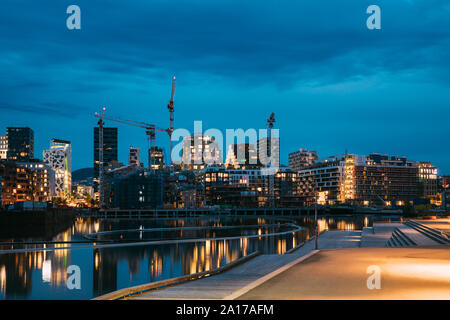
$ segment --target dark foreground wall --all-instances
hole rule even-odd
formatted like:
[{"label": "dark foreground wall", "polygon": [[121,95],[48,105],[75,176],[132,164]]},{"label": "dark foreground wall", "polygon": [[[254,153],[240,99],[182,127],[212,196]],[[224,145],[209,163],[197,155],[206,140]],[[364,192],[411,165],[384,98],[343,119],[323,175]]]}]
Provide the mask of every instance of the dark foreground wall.
[{"label": "dark foreground wall", "polygon": [[0,240],[34,237],[42,238],[42,240],[50,240],[52,237],[71,226],[76,215],[76,212],[71,210],[52,210],[48,211],[11,212],[4,212],[0,211]]}]

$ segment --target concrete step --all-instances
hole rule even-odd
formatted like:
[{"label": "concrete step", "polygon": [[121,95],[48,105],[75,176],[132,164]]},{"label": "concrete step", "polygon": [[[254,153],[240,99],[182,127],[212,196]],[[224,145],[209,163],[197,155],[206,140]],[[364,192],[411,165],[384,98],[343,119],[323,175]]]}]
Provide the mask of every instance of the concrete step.
[{"label": "concrete step", "polygon": [[442,238],[443,241],[449,243],[450,243],[450,240],[448,236],[445,232],[440,232],[442,231],[433,228],[427,225],[419,223],[416,221],[412,221],[412,223],[416,223],[416,224],[425,229],[436,235],[437,237]]},{"label": "concrete step", "polygon": [[441,232],[426,225],[420,223],[416,221],[414,221],[410,220],[412,221],[407,221],[411,224],[415,225],[420,228],[435,235],[440,237],[442,236]]},{"label": "concrete step", "polygon": [[405,247],[414,246],[418,245],[406,235],[401,229],[402,228],[396,228],[396,229],[394,232],[397,236],[403,243]]},{"label": "concrete step", "polygon": [[392,236],[389,241],[390,242],[390,246],[393,247],[403,247],[403,245],[401,241],[399,240],[398,239],[394,232],[392,235]]},{"label": "concrete step", "polygon": [[398,229],[395,229],[393,233],[394,240],[395,238],[399,244],[400,242],[400,246],[402,247],[406,247],[408,246],[408,242],[402,237],[398,231]]}]

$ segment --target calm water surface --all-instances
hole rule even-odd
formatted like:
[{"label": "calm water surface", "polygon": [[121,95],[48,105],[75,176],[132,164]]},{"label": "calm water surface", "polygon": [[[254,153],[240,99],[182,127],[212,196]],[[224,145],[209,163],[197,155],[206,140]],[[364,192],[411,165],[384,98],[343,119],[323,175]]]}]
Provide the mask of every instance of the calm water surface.
[{"label": "calm water surface", "polygon": [[[234,218],[205,217],[203,218],[169,219],[156,219],[136,221],[124,220],[108,220],[88,218],[79,218],[67,229],[55,235],[43,238],[34,238],[6,239],[2,238],[0,245],[0,299],[89,299],[118,289],[184,275],[215,269],[258,250],[264,253],[281,254],[309,238],[313,219],[309,217],[294,220],[290,219]],[[372,218],[368,216],[358,217],[326,217],[319,220],[319,230],[360,230],[365,226],[371,226]],[[70,265],[79,266],[81,274],[81,288],[70,290],[67,285],[69,275],[67,271]],[[95,243],[88,242],[87,235]],[[189,242],[177,242],[182,239]],[[144,243],[150,241],[159,243]]]}]

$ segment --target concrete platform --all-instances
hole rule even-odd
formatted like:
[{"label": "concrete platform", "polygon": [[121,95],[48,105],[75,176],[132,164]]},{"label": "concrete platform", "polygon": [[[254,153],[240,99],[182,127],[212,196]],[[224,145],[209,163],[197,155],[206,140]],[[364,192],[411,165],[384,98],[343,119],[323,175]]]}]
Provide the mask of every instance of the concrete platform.
[{"label": "concrete platform", "polygon": [[[128,298],[140,300],[153,299],[307,299],[450,299],[450,246],[439,246],[400,248],[385,248],[386,244],[395,229],[400,228],[422,245],[431,239],[422,239],[423,235],[401,223],[376,223],[373,228],[366,228],[362,231],[327,231],[319,237],[318,246],[319,252],[314,250],[314,241],[307,242],[304,246],[291,254],[279,255],[262,255],[223,273],[210,277],[188,282]],[[382,273],[382,290],[369,290],[366,284],[368,276],[366,268],[372,265],[380,266]]]},{"label": "concrete platform", "polygon": [[[153,291],[137,296],[132,296],[127,299],[136,299],[140,300],[145,299],[223,299],[249,285],[261,278],[282,267],[312,252],[315,246],[314,241],[310,241],[302,247],[291,254],[279,255],[261,255],[244,264],[223,273],[210,277],[184,283],[163,289]],[[327,231],[319,237],[319,249],[324,248],[336,249],[337,248],[355,248],[359,247],[361,231]]]},{"label": "concrete platform", "polygon": [[401,223],[374,223],[372,228],[363,228],[361,242],[360,246],[364,248],[371,247],[385,247],[388,241],[391,237],[395,229],[404,225]]},{"label": "concrete platform", "polygon": [[[427,248],[372,248],[358,249],[324,250],[320,252],[242,295],[238,299],[258,300],[265,299],[287,299],[291,300],[302,299],[450,299],[450,246],[434,246]],[[367,289],[367,282],[368,276],[367,269],[371,264],[379,267],[381,271],[381,289]]]}]

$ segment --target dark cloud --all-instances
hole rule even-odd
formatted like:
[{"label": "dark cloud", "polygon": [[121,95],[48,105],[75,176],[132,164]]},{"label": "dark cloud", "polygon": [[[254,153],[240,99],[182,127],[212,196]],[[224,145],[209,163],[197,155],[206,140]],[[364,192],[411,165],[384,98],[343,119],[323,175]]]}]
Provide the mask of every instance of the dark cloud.
[{"label": "dark cloud", "polygon": [[58,117],[73,118],[77,116],[81,113],[85,111],[85,108],[78,106],[69,105],[67,104],[57,105],[53,103],[36,104],[30,105],[11,104],[5,103],[0,103],[0,109],[3,112],[15,112],[26,113],[31,115],[41,115],[54,117]]},{"label": "dark cloud", "polygon": [[[41,115],[69,118],[83,114],[90,115],[102,105],[113,105],[112,112],[126,112],[124,105],[134,112],[129,117],[134,119],[140,110],[145,112],[140,116],[156,121],[167,120],[158,98],[162,79],[167,79],[176,74],[186,91],[177,97],[186,109],[177,108],[177,125],[195,115],[215,123],[213,118],[221,109],[240,114],[220,119],[222,123],[243,118],[237,127],[251,124],[256,112],[262,119],[274,109],[285,133],[291,135],[291,145],[282,152],[294,151],[307,135],[297,125],[298,120],[309,130],[345,140],[345,134],[354,134],[355,146],[363,146],[364,136],[380,131],[385,124],[388,133],[395,133],[398,125],[404,132],[421,135],[408,127],[423,127],[424,136],[414,141],[438,141],[440,136],[448,133],[448,125],[436,133],[434,121],[443,121],[448,115],[448,95],[444,92],[450,83],[450,3],[446,0],[376,0],[382,11],[382,30],[371,31],[366,28],[366,8],[373,3],[365,0],[277,1],[272,0],[250,1],[227,0],[199,1],[136,0],[132,1],[64,0],[2,0],[0,14],[0,109],[10,116],[28,114],[30,118]],[[66,28],[66,7],[75,3],[82,8],[82,31],[71,31]],[[90,137],[92,121],[72,123],[81,148]],[[327,142],[320,136],[313,143],[330,146],[329,153],[333,153],[332,144],[341,149],[349,147]],[[389,144],[390,134],[380,133],[376,140]],[[421,123],[423,113],[435,117],[428,123]],[[319,113],[321,121],[313,121]],[[320,150],[320,145],[310,147]],[[393,110],[390,118],[385,115]]]},{"label": "dark cloud", "polygon": [[318,2],[266,1],[245,4],[240,1],[185,2],[181,1],[141,1],[105,3],[97,1],[79,1],[83,18],[81,31],[70,31],[65,28],[65,1],[27,1],[25,7],[14,1],[6,1],[4,13],[0,18],[3,24],[0,31],[6,40],[2,45],[2,51],[19,53],[27,57],[27,67],[73,63],[113,74],[132,73],[150,69],[170,69],[180,71],[212,73],[231,78],[248,78],[259,83],[270,82],[277,78],[290,79],[299,81],[324,80],[341,81],[355,74],[367,75],[382,70],[390,72],[419,68],[439,68],[441,73],[447,73],[449,57],[448,41],[450,34],[447,3],[443,1],[378,1],[382,11],[382,31],[369,31],[365,26],[367,2],[358,0],[346,1],[322,1]]}]

